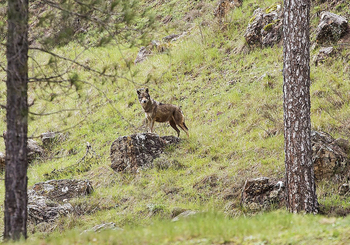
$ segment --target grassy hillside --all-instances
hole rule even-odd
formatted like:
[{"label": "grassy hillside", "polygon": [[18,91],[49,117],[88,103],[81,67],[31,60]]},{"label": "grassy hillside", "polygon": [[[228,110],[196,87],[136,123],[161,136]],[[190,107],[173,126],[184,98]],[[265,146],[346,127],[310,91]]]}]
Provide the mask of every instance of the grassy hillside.
[{"label": "grassy hillside", "polygon": [[[328,245],[347,241],[349,218],[327,218],[320,216],[293,216],[280,211],[249,218],[252,214],[239,206],[240,189],[246,179],[264,176],[280,180],[284,175],[283,145],[282,70],[283,62],[281,45],[276,45],[272,48],[253,48],[246,45],[243,35],[254,10],[258,7],[266,8],[280,1],[243,1],[243,6],[230,11],[222,26],[213,15],[217,1],[169,1],[155,0],[142,2],[153,8],[157,21],[153,36],[158,40],[169,34],[186,32],[183,38],[170,44],[166,52],[156,52],[144,62],[132,65],[139,48],[113,44],[103,47],[86,49],[73,42],[53,51],[101,71],[108,64],[114,64],[122,73],[124,78],[112,80],[87,71],[81,67],[60,60],[57,66],[51,66],[49,55],[32,50],[30,56],[43,66],[43,70],[30,69],[30,78],[44,71],[49,75],[57,67],[75,69],[79,80],[72,88],[61,86],[32,83],[29,90],[29,101],[35,101],[29,111],[37,113],[62,112],[54,114],[30,117],[29,135],[40,142],[39,134],[50,131],[62,131],[68,135],[66,140],[56,145],[46,159],[37,159],[28,169],[29,186],[48,179],[45,174],[76,164],[84,155],[87,141],[91,144],[97,155],[92,161],[92,168],[88,172],[60,174],[57,178],[69,178],[88,179],[92,181],[95,191],[91,196],[74,200],[73,205],[85,215],[69,215],[52,224],[29,226],[29,244],[71,244],[248,244],[259,243],[286,244],[303,244],[318,239]],[[190,134],[188,140],[182,131],[183,142],[178,146],[169,148],[164,156],[156,161],[156,166],[169,165],[166,169],[158,167],[143,171],[136,175],[117,173],[110,168],[109,152],[111,143],[119,136],[146,131],[143,111],[137,100],[136,88],[148,87],[153,98],[158,101],[180,105],[185,115]],[[335,137],[350,139],[350,119],[349,46],[344,46],[338,54],[317,67],[311,64],[311,117],[313,129],[324,131]],[[331,183],[319,183],[318,188],[319,202],[330,210],[340,206],[346,209],[349,205],[349,198],[336,195],[338,186]],[[350,19],[349,4],[344,1],[334,5],[327,2],[321,4],[315,1],[312,12],[312,34],[318,23],[320,10],[329,9]],[[106,222],[113,222],[125,231],[78,235],[84,230]],[[182,209],[204,211],[198,217],[174,223],[168,222],[177,211]],[[155,124],[155,132],[160,135],[175,135],[175,131],[166,124]],[[6,104],[5,85],[0,83],[0,104]],[[5,129],[5,111],[0,108],[0,133]],[[4,200],[4,185],[2,180],[0,191],[0,200]],[[165,20],[170,14],[173,20],[164,24]],[[4,153],[4,143],[0,141],[0,151]],[[0,76],[2,80],[6,79],[6,74],[1,71]],[[313,56],[319,51],[317,47],[311,51]],[[36,67],[32,59],[28,67]],[[0,212],[0,221],[4,214]],[[0,230],[4,227],[1,221]]]}]

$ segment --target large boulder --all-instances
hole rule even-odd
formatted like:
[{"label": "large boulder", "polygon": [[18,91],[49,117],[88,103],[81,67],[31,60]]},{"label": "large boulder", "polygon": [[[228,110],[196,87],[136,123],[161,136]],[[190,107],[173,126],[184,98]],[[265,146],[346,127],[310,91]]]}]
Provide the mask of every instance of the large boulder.
[{"label": "large boulder", "polygon": [[325,11],[321,13],[321,15],[320,22],[316,30],[316,39],[317,43],[321,44],[329,42],[336,42],[340,39],[349,31],[349,27],[347,21],[344,17],[338,15],[330,12]]},{"label": "large boulder", "polygon": [[264,10],[259,8],[254,11],[253,16],[250,20],[246,31],[244,35],[246,40],[249,45],[261,45],[265,47],[269,46],[273,46],[275,44],[279,43],[282,38],[282,25],[283,13],[280,5],[274,5]]},{"label": "large boulder", "polygon": [[266,209],[281,207],[285,205],[285,187],[283,182],[281,181],[276,182],[272,181],[270,183],[270,179],[265,177],[261,177],[256,179],[246,180],[242,193],[242,205],[252,211],[258,211],[262,209],[266,210]]},{"label": "large boulder", "polygon": [[55,220],[60,216],[69,214],[74,212],[74,208],[68,201],[72,198],[83,196],[90,194],[94,190],[89,180],[72,180],[64,179],[62,180],[52,180],[35,184],[32,188],[28,190],[28,218],[32,223],[37,224],[44,222],[50,222]]},{"label": "large boulder", "polygon": [[313,131],[311,132],[312,152],[312,157],[314,166],[315,176],[316,181],[324,180],[341,181],[347,179],[349,176],[349,159],[348,155],[350,146],[349,141],[340,138],[336,139],[324,132]]},{"label": "large boulder", "polygon": [[116,171],[120,171],[137,172],[141,168],[145,168],[152,167],[152,163],[154,159],[158,157],[164,152],[164,148],[168,145],[180,142],[180,138],[173,136],[165,136],[161,137],[155,134],[147,133],[142,133],[138,134],[134,134],[129,136],[124,136],[120,137],[113,142],[111,146],[110,156],[112,164],[111,163],[111,168]]}]

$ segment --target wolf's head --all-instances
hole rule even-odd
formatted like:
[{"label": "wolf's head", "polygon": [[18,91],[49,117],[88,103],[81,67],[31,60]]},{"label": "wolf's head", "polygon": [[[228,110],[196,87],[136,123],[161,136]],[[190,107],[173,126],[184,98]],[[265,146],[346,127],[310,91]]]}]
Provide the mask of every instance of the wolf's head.
[{"label": "wolf's head", "polygon": [[151,99],[150,97],[148,88],[141,88],[137,90],[138,98],[139,101],[142,106],[145,107]]}]

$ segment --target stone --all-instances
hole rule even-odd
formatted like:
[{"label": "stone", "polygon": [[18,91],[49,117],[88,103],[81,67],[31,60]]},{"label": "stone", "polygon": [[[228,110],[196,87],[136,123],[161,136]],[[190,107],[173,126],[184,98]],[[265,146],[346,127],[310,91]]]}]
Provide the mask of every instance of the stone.
[{"label": "stone", "polygon": [[281,10],[281,5],[272,5],[271,7],[264,10],[259,8],[255,10],[252,17],[249,22],[244,36],[249,46],[260,45],[265,47],[272,46],[280,42],[282,38],[282,24],[283,14]]},{"label": "stone", "polygon": [[64,140],[65,136],[64,134],[60,133],[51,132],[41,133],[41,138],[43,147],[48,148],[54,144],[54,143],[59,142],[63,140]]},{"label": "stone", "polygon": [[155,134],[149,133],[140,133],[127,136],[122,136],[117,139],[112,143],[110,152],[111,164],[112,169],[119,172],[123,171],[136,173],[141,169],[153,167],[153,160],[161,155],[164,151],[164,149],[167,145],[179,143],[180,142],[180,138],[173,136],[165,136],[161,137]]},{"label": "stone", "polygon": [[61,216],[64,216],[75,211],[73,207],[70,203],[65,203],[61,204],[53,202],[46,197],[42,196],[36,196],[32,191],[28,191],[28,207],[27,205],[28,212],[28,220],[34,224],[39,224],[43,222],[52,222]]},{"label": "stone", "polygon": [[63,180],[51,180],[44,182],[37,183],[33,186],[32,190],[36,196],[45,196],[51,200],[60,202],[74,198],[87,195],[92,193],[93,189],[92,185],[89,180],[62,179]]},{"label": "stone", "polygon": [[140,49],[134,62],[135,65],[142,62],[147,59],[147,57],[151,55],[152,54],[152,50],[149,48],[144,46],[143,45]]},{"label": "stone", "polygon": [[339,190],[338,194],[342,196],[346,195],[349,191],[350,189],[350,185],[348,183],[344,183],[346,184],[342,184],[339,188]]},{"label": "stone", "polygon": [[[37,158],[39,158],[43,156],[44,154],[44,150],[36,141],[32,139],[28,139],[27,142],[27,154],[28,162],[30,163]],[[5,130],[3,133],[3,137],[6,145],[7,132]]]},{"label": "stone", "polygon": [[335,51],[333,47],[325,47],[320,49],[318,54],[314,57],[313,61],[314,61],[316,67],[319,63],[322,63],[329,57],[333,56],[335,53]]},{"label": "stone", "polygon": [[100,224],[95,226],[90,229],[84,230],[81,234],[89,232],[96,232],[98,233],[105,230],[118,230],[122,231],[123,229],[119,227],[117,227],[115,223],[111,222],[107,223]]},{"label": "stone", "polygon": [[325,132],[313,131],[311,132],[312,154],[312,158],[314,166],[315,177],[316,181],[326,180],[339,181],[346,180],[349,176],[349,160],[348,156],[349,148],[349,142],[344,139],[338,139],[336,140],[331,136]]},{"label": "stone", "polygon": [[168,42],[175,41],[179,38],[181,34],[171,34],[169,35],[164,37],[163,40],[163,41]]},{"label": "stone", "polygon": [[44,154],[44,150],[36,141],[32,139],[28,139],[27,143],[28,157],[28,161],[29,163],[36,159],[42,157]]},{"label": "stone", "polygon": [[245,184],[243,188],[241,200],[242,205],[252,211],[257,211],[263,209],[269,209],[273,207],[280,207],[284,206],[285,202],[284,200],[285,196],[285,187],[283,181],[278,181],[277,183],[271,182],[269,178],[263,177],[259,178],[246,180]]},{"label": "stone", "polygon": [[32,188],[28,190],[28,220],[34,224],[39,224],[45,222],[51,222],[55,221],[58,217],[66,215],[75,211],[74,207],[68,202],[71,198],[83,196],[87,195],[92,193],[93,188],[88,180],[52,180],[48,181],[35,184]]},{"label": "stone", "polygon": [[321,15],[320,22],[316,30],[316,41],[319,45],[320,44],[331,42],[332,43],[336,42],[342,38],[348,31],[349,33],[349,27],[347,21],[344,17],[338,15],[327,11],[325,11],[321,13]]},{"label": "stone", "polygon": [[197,211],[191,210],[187,210],[181,213],[171,220],[173,222],[179,221],[181,219],[189,217],[194,215],[198,213]]}]

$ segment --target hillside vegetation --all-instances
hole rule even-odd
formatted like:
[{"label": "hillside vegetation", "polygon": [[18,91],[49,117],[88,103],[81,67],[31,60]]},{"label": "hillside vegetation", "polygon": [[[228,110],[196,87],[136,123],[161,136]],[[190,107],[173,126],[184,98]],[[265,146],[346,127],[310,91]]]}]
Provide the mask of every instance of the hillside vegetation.
[{"label": "hillside vegetation", "polygon": [[[61,170],[79,162],[86,153],[86,142],[90,143],[96,154],[90,157],[88,171],[75,171],[57,172],[56,179],[74,178],[91,180],[94,188],[93,194],[86,197],[74,199],[71,203],[80,213],[63,216],[55,223],[29,224],[29,237],[25,244],[305,244],[316,240],[324,244],[345,244],[349,241],[350,219],[331,216],[348,213],[350,198],[337,196],[339,183],[320,182],[317,187],[318,198],[325,216],[305,216],[291,215],[283,211],[251,212],[240,205],[242,187],[246,179],[264,177],[280,181],[284,176],[283,109],[282,103],[283,63],[281,43],[267,48],[247,46],[243,36],[255,9],[259,7],[265,9],[276,4],[284,5],[281,1],[243,0],[242,6],[231,9],[221,23],[213,14],[217,2],[208,0],[201,1],[171,0],[145,0],[140,3],[150,8],[155,15],[156,25],[151,34],[163,45],[165,52],[156,49],[143,63],[133,64],[141,45],[132,46],[122,43],[86,49],[77,41],[54,47],[54,52],[100,71],[107,65],[114,64],[121,72],[121,78],[112,80],[62,60],[52,65],[50,55],[34,50],[30,50],[29,78],[43,72],[48,76],[57,69],[73,69],[79,78],[70,86],[35,83],[30,84],[29,93],[30,111],[38,114],[62,111],[58,113],[38,116],[30,114],[29,136],[38,141],[41,134],[49,131],[62,132],[66,135],[65,140],[54,145],[46,156],[31,163],[28,170],[29,187],[49,179],[53,170]],[[136,88],[148,87],[153,98],[158,101],[181,106],[190,134],[188,139],[182,131],[180,145],[168,147],[165,154],[154,162],[155,167],[133,174],[113,172],[109,156],[111,144],[117,137],[146,131],[143,111],[137,99]],[[340,52],[317,66],[311,63],[311,112],[312,130],[327,132],[335,138],[350,139],[350,48],[349,43],[345,45],[333,44]],[[319,13],[326,9],[350,19],[350,4],[346,1],[312,1],[311,38],[314,44],[314,33],[319,21]],[[96,225],[112,222],[124,230],[80,233]],[[195,210],[200,214],[175,222],[169,222],[181,210]],[[159,135],[177,135],[168,124],[155,124],[155,132]],[[0,133],[6,129],[6,111],[0,107]],[[179,40],[168,43],[160,40],[170,34],[184,34]],[[0,104],[6,104],[6,90],[4,81],[0,86]],[[0,180],[0,210],[3,210],[4,182]],[[312,57],[317,54],[320,46],[314,45],[311,53]],[[7,73],[0,71],[0,78],[5,81]],[[0,141],[0,152],[5,152],[4,142]],[[42,70],[31,69],[37,64],[42,64]],[[3,54],[0,59],[2,66],[7,63]],[[1,221],[0,232],[4,228]],[[0,212],[0,221],[4,214]],[[5,177],[1,172],[0,179]]]}]

